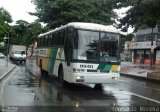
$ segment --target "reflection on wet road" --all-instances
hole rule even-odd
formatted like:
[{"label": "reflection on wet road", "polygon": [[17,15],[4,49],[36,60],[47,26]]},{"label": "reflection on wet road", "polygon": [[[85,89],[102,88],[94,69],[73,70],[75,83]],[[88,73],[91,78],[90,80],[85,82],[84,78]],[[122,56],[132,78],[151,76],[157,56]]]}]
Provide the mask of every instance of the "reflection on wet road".
[{"label": "reflection on wet road", "polygon": [[[2,106],[6,105],[13,106],[23,106],[25,107],[21,108],[24,112],[25,108],[30,109],[35,111],[34,108],[41,106],[46,108],[47,106],[48,112],[53,109],[53,106],[56,111],[60,111],[55,109],[56,108],[60,106],[65,109],[67,109],[71,110],[75,108],[83,107],[82,111],[86,112],[85,108],[89,108],[91,112],[92,111],[95,112],[99,111],[99,112],[103,111],[107,112],[108,108],[109,109],[113,111],[113,107],[118,106],[151,106],[149,105],[159,106],[160,104],[160,89],[159,84],[149,82],[141,81],[134,79],[127,78],[123,77],[121,77],[119,84],[112,84],[104,85],[103,91],[96,91],[93,89],[93,85],[85,85],[87,86],[81,85],[67,84],[67,82],[63,88],[56,78],[53,77],[41,78],[33,76],[25,67],[26,66],[19,66],[10,76],[2,81],[0,87],[0,105]],[[42,107],[41,110],[43,110]],[[61,111],[64,111],[63,109]]]}]

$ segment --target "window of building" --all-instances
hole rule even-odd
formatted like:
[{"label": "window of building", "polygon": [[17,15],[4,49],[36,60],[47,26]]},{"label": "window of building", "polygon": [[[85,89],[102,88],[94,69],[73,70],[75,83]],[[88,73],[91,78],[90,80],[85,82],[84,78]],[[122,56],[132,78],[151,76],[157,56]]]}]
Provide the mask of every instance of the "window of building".
[{"label": "window of building", "polygon": [[157,35],[157,40],[159,40],[160,42],[160,35]]},{"label": "window of building", "polygon": [[152,36],[151,35],[147,35],[146,37],[146,41],[151,41]]},{"label": "window of building", "polygon": [[138,36],[137,38],[137,42],[143,42],[144,41],[144,37],[142,36]]}]

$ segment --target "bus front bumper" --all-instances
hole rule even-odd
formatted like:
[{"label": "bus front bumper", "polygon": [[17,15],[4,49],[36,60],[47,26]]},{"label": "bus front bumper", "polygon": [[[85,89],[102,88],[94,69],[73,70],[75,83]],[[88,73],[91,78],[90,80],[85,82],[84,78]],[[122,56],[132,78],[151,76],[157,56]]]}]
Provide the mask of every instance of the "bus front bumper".
[{"label": "bus front bumper", "polygon": [[72,77],[71,80],[72,83],[77,83],[92,84],[101,84],[118,83],[118,78],[119,80],[120,74],[118,73],[73,73],[71,77]]}]

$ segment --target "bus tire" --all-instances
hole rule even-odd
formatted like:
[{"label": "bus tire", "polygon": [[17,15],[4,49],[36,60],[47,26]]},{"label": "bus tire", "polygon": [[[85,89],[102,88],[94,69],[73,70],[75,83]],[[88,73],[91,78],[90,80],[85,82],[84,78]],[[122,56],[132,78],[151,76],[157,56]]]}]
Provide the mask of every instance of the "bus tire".
[{"label": "bus tire", "polygon": [[102,90],[103,89],[102,84],[95,84],[94,89],[95,90]]},{"label": "bus tire", "polygon": [[64,67],[60,66],[58,72],[58,78],[61,84],[63,85],[64,83],[64,78],[63,80],[64,76],[64,73],[63,68]]}]

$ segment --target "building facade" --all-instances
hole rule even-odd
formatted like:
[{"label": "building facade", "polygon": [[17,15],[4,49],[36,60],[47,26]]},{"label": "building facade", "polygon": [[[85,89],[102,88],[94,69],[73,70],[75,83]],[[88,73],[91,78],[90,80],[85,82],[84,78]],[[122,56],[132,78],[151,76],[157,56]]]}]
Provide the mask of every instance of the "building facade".
[{"label": "building facade", "polygon": [[140,29],[136,32],[134,37],[133,37],[132,41],[128,42],[127,43],[128,48],[132,53],[132,57],[131,55],[132,61],[133,62],[137,64],[150,64],[151,62],[151,56],[153,61],[152,63],[155,64],[160,64],[160,32],[158,28],[157,27],[152,30],[151,28],[141,29]]}]

